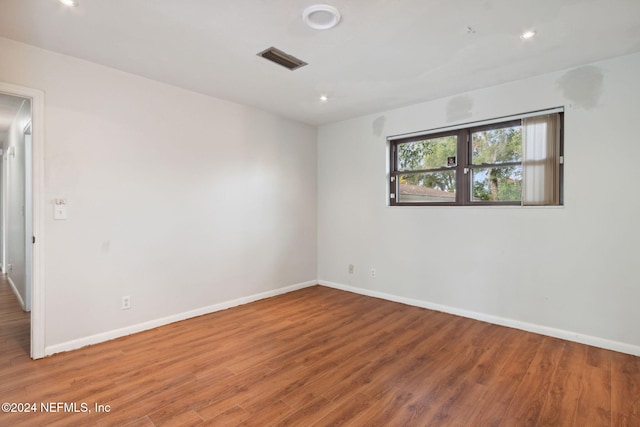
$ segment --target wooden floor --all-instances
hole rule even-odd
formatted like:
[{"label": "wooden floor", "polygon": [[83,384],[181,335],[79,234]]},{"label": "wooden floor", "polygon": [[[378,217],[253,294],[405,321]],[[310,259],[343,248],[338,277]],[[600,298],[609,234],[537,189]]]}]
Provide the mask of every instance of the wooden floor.
[{"label": "wooden floor", "polygon": [[[0,413],[0,425],[55,426],[89,425],[172,426],[186,425],[319,426],[439,426],[640,426],[640,358],[432,311],[317,286],[36,361],[28,359],[28,316],[21,312],[5,281],[0,282],[1,329],[0,395],[3,402],[36,403],[37,413]],[[78,405],[76,410],[90,409],[92,413],[74,412],[42,413],[41,404],[56,406],[56,402]],[[94,404],[109,405],[109,412],[97,412]]]}]

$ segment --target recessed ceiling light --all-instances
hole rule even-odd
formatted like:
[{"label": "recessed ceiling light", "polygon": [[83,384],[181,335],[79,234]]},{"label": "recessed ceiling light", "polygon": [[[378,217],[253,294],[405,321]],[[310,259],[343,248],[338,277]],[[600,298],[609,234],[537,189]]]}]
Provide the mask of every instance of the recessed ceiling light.
[{"label": "recessed ceiling light", "polygon": [[78,1],[76,0],[59,0],[60,3],[67,6],[74,7],[78,6]]},{"label": "recessed ceiling light", "polygon": [[530,30],[522,33],[520,37],[521,39],[525,40],[533,38],[536,34],[536,32],[532,30]]},{"label": "recessed ceiling light", "polygon": [[328,97],[325,95],[321,95],[320,97],[320,101],[322,102],[326,102],[328,101]]},{"label": "recessed ceiling light", "polygon": [[325,4],[323,5],[313,5],[306,8],[302,13],[303,20],[309,27],[320,30],[324,30],[332,28],[338,24],[341,18],[341,14],[335,7]]}]

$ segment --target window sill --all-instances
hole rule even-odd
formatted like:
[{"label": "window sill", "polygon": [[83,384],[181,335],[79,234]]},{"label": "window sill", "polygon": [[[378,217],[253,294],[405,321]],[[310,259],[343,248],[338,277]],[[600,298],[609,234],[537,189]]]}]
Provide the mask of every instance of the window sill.
[{"label": "window sill", "polygon": [[542,209],[564,209],[565,205],[532,206],[512,205],[445,205],[441,206],[435,205],[422,206],[408,205],[393,205],[387,204],[385,208],[420,209],[449,209],[453,208],[462,209],[496,209],[519,210],[526,209],[524,210],[535,209],[533,210]]}]

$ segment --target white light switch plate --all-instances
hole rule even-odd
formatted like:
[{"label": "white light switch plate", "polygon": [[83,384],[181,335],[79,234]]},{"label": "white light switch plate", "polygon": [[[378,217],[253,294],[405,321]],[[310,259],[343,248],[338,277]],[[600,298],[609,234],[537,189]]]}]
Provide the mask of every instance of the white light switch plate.
[{"label": "white light switch plate", "polygon": [[57,220],[66,220],[67,218],[67,208],[66,204],[56,204],[54,208],[54,219]]}]

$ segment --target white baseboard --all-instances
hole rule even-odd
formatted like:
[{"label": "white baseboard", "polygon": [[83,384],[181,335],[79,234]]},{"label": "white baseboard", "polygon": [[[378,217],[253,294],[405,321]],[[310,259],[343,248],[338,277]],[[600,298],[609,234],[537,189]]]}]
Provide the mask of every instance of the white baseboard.
[{"label": "white baseboard", "polygon": [[26,306],[24,301],[22,297],[18,291],[14,283],[11,278],[7,276],[8,281],[13,292],[16,296],[18,300],[23,311],[26,311]]},{"label": "white baseboard", "polygon": [[[154,320],[62,343],[45,347],[45,355],[50,355],[61,352],[68,351],[143,331],[190,318],[215,312],[304,288],[317,284],[350,292],[442,312],[544,335],[633,355],[640,356],[640,346],[625,343],[535,324],[457,308],[434,303],[336,283],[322,280],[313,280],[273,290],[216,304]],[[13,283],[9,277],[9,282],[21,305],[24,310],[24,303]]]},{"label": "white baseboard", "polygon": [[402,297],[394,295],[366,289],[349,286],[322,280],[316,281],[321,285],[354,293],[378,298],[447,313],[508,327],[549,336],[566,340],[637,356],[640,356],[640,346],[582,334],[502,317],[457,308],[416,299]]},{"label": "white baseboard", "polygon": [[312,280],[277,289],[264,292],[220,303],[173,315],[97,334],[45,347],[45,355],[48,356],[56,353],[78,349],[85,346],[94,344],[129,335],[172,323],[207,314],[215,312],[293,291],[315,285],[319,282]]}]

